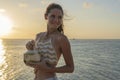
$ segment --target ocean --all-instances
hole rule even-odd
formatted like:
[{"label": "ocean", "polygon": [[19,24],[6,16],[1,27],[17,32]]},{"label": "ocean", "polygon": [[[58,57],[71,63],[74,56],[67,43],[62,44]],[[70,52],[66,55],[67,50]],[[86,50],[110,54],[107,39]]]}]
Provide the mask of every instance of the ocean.
[{"label": "ocean", "polygon": [[[57,73],[57,76],[59,80],[120,80],[120,40],[118,39],[73,39],[75,40],[70,40],[71,48],[74,61],[75,69],[73,73]],[[26,66],[23,61],[23,54],[26,50],[25,45],[29,39],[28,40],[22,39],[2,39],[4,40],[0,40],[0,80],[32,80],[34,79],[34,75],[33,68]],[[64,61],[63,57],[62,55],[57,66],[61,66],[65,64]]]}]

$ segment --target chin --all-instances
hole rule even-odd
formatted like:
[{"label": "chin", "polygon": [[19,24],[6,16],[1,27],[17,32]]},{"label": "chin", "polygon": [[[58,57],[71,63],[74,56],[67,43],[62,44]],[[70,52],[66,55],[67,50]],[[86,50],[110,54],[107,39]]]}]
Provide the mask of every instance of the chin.
[{"label": "chin", "polygon": [[57,25],[52,25],[53,27],[57,27]]},{"label": "chin", "polygon": [[61,25],[59,25],[53,24],[49,25],[52,27],[50,28],[59,28],[57,27]]}]

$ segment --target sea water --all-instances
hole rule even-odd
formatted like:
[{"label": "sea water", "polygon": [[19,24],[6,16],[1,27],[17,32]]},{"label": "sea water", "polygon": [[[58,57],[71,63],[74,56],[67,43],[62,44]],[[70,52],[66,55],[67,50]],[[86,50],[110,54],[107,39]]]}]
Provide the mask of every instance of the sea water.
[{"label": "sea water", "polygon": [[[70,40],[71,48],[74,61],[75,69],[73,73],[57,73],[57,76],[59,80],[120,80],[120,40],[118,39],[73,39],[75,40]],[[22,39],[3,39],[5,40],[0,40],[0,80],[33,80],[34,78],[34,73],[33,68],[29,67],[24,64],[23,58],[23,54],[26,50],[25,45],[29,39],[28,40]],[[62,55],[57,66],[61,66],[65,65],[65,63]]]}]

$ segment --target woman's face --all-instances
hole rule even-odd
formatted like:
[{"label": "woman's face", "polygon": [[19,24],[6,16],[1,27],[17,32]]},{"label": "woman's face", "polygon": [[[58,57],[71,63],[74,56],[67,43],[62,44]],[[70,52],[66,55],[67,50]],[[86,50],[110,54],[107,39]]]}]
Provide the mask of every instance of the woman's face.
[{"label": "woman's face", "polygon": [[45,16],[48,21],[48,26],[51,28],[56,28],[56,29],[62,24],[63,20],[62,21],[63,17],[62,11],[56,8],[49,11],[51,12],[47,13],[49,14]]}]

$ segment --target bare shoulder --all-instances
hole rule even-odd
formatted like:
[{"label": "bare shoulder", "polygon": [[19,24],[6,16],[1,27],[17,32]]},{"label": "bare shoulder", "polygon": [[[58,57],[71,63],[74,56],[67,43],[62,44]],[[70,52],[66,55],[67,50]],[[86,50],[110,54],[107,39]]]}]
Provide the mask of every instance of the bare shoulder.
[{"label": "bare shoulder", "polygon": [[46,32],[39,32],[41,33],[37,33],[36,36],[40,36],[44,34]]},{"label": "bare shoulder", "polygon": [[68,40],[68,37],[66,35],[62,34],[60,34],[60,38],[59,36],[60,40]]},{"label": "bare shoulder", "polygon": [[71,46],[69,40],[66,35],[61,35],[59,41],[60,49],[64,57],[67,57],[71,55]]},{"label": "bare shoulder", "polygon": [[36,40],[42,36],[45,32],[39,32],[41,33],[37,33],[36,36]]},{"label": "bare shoulder", "polygon": [[63,34],[59,34],[59,37],[58,38],[60,43],[64,44],[65,43],[69,43],[69,40],[67,36]]}]

